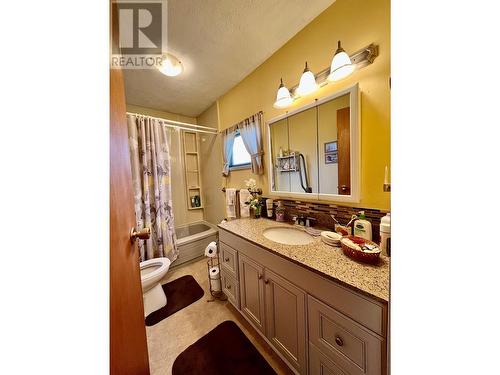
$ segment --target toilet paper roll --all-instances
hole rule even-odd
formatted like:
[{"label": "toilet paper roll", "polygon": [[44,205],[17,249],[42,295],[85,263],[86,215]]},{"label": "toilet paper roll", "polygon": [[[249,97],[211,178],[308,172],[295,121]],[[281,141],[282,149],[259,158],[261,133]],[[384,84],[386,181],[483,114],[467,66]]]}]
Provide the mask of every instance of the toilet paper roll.
[{"label": "toilet paper roll", "polygon": [[218,277],[217,279],[210,279],[211,290],[217,292],[221,291],[221,281]]},{"label": "toilet paper roll", "polygon": [[213,241],[209,243],[205,250],[205,256],[212,258],[217,256],[217,245],[215,241]]},{"label": "toilet paper roll", "polygon": [[220,271],[218,266],[214,266],[209,269],[209,278],[212,280],[221,278],[219,276]]}]

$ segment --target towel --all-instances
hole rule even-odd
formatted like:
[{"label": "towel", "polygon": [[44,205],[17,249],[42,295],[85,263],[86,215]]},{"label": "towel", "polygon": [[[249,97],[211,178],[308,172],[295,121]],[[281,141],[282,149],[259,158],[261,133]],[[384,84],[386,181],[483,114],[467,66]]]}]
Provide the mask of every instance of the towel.
[{"label": "towel", "polygon": [[234,188],[226,188],[226,213],[227,219],[232,219],[236,218],[236,189]]},{"label": "towel", "polygon": [[250,217],[250,206],[244,203],[248,201],[251,194],[248,190],[249,189],[241,189],[239,193],[240,203],[240,215],[242,218],[246,217]]}]

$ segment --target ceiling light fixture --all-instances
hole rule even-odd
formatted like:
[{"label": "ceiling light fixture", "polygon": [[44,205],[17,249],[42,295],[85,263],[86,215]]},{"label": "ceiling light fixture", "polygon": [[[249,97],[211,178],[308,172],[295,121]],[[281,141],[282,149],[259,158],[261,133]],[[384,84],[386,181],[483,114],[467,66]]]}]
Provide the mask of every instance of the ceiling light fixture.
[{"label": "ceiling light fixture", "polygon": [[281,77],[279,88],[277,92],[276,99],[276,100],[273,106],[276,108],[281,109],[279,108],[284,108],[292,104],[293,100],[288,89],[284,86],[282,78]]},{"label": "ceiling light fixture", "polygon": [[160,72],[168,76],[172,77],[177,76],[183,72],[183,67],[179,59],[174,56],[170,54],[165,54],[167,55],[164,55],[161,63],[159,67],[158,68]]},{"label": "ceiling light fixture", "polygon": [[354,71],[355,67],[352,63],[349,56],[341,46],[341,43],[339,39],[338,43],[338,47],[332,60],[330,69],[330,73],[328,77],[328,81],[337,81],[342,79],[350,75]]},{"label": "ceiling light fixture", "polygon": [[316,81],[314,74],[309,70],[307,61],[306,60],[305,67],[305,68],[301,77],[299,85],[296,90],[296,93],[301,96],[305,96],[310,94],[316,91],[319,87]]}]

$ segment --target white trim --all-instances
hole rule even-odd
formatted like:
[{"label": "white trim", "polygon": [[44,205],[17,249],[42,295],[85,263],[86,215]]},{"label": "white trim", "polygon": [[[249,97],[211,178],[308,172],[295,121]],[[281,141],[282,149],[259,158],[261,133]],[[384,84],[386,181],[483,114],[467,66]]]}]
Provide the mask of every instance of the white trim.
[{"label": "white trim", "polygon": [[[348,88],[336,92],[321,99],[290,112],[275,117],[266,122],[267,128],[268,157],[269,185],[269,195],[277,197],[343,202],[359,203],[361,195],[361,136],[360,111],[361,95],[358,82]],[[274,164],[272,159],[271,138],[270,126],[276,122],[311,108],[316,107],[322,104],[345,94],[350,94],[350,142],[351,156],[350,160],[351,176],[351,195],[309,193],[278,191],[273,191],[274,177]]]}]

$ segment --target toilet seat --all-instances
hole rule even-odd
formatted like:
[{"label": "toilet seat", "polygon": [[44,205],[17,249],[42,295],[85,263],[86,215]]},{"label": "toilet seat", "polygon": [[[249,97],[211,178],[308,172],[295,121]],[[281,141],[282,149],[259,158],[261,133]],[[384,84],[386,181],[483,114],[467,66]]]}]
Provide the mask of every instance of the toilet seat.
[{"label": "toilet seat", "polygon": [[144,270],[148,268],[157,266],[158,268],[152,271],[145,274],[141,274],[141,283],[145,283],[152,279],[157,278],[159,274],[165,273],[165,271],[169,268],[171,261],[167,258],[163,257],[161,258],[154,258],[140,263],[140,271]]}]

